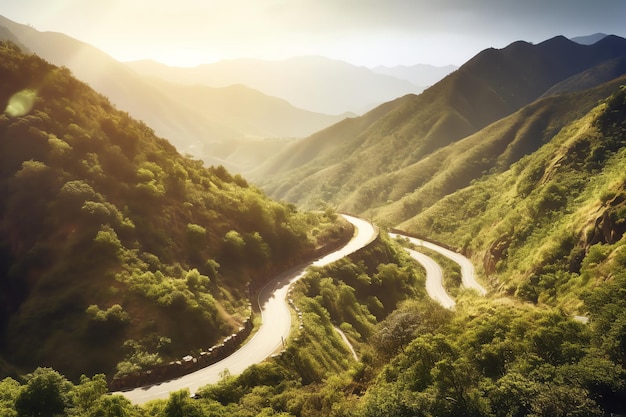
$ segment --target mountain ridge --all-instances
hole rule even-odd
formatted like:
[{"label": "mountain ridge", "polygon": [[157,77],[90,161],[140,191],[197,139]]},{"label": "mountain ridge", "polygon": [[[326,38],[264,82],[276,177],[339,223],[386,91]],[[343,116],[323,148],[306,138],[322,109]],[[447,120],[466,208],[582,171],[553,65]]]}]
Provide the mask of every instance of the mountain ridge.
[{"label": "mountain ridge", "polygon": [[[590,264],[581,260],[593,251],[593,245],[620,252],[626,231],[626,180],[623,169],[624,151],[626,75],[603,87],[606,98],[590,102],[575,115],[569,115],[546,141],[541,141],[535,149],[503,170],[490,172],[436,202],[414,217],[406,220],[401,226],[413,230],[428,230],[429,235],[447,241],[453,235],[489,277],[498,276],[498,284],[503,291],[516,291],[523,299],[533,302],[555,303],[560,296],[569,309],[577,306],[573,299],[583,291],[575,287],[589,285],[589,280],[576,280]],[[477,227],[485,233],[479,238],[469,230]],[[565,272],[558,279],[548,276],[556,270]],[[448,214],[445,222],[435,220],[443,212]],[[560,95],[543,100],[568,100]],[[621,261],[605,258],[606,263]],[[568,296],[562,286],[568,286]]]},{"label": "mountain ridge", "polygon": [[318,56],[302,56],[281,60],[273,61],[257,59],[238,59],[219,61],[213,64],[205,64],[190,68],[170,67],[153,62],[132,62],[127,64],[139,72],[168,80],[183,79],[190,83],[196,83],[215,87],[233,84],[244,84],[270,95],[280,97],[301,108],[323,113],[338,115],[348,112],[360,113],[386,101],[408,93],[418,92],[423,89],[407,81],[375,72],[369,68],[356,66],[343,61],[330,59]]},{"label": "mountain ridge", "polygon": [[603,33],[594,33],[594,34],[583,36],[574,37],[570,38],[574,42],[587,45],[591,45],[595,43],[603,38],[607,36],[607,34]]},{"label": "mountain ridge", "polygon": [[[333,145],[337,152],[327,159],[320,156],[314,156],[307,160],[300,159],[302,167],[298,168],[289,162],[294,154],[298,154],[298,146],[314,147],[314,142],[333,143],[333,139],[319,133],[289,147],[289,151],[278,155],[250,175],[272,195],[312,208],[327,196],[331,204],[345,206],[348,196],[361,188],[363,201],[367,201],[369,192],[362,188],[365,183],[373,181],[378,176],[382,179],[395,169],[411,165],[435,151],[468,136],[514,112],[538,98],[555,84],[603,62],[626,54],[626,39],[610,36],[591,46],[579,45],[559,35],[536,45],[520,41],[501,49],[490,48],[481,52],[443,80],[418,95],[387,103],[373,112],[382,113],[378,119],[368,121],[368,114],[348,122],[354,128],[347,137],[336,136],[338,143]],[[323,150],[312,155],[323,155]],[[333,132],[332,127],[323,132]]]},{"label": "mountain ridge", "polygon": [[413,83],[414,85],[426,88],[434,84],[442,79],[450,73],[458,69],[458,66],[454,65],[437,66],[425,64],[417,64],[408,66],[407,65],[391,66],[377,66],[372,68],[373,71],[393,76],[401,79],[405,79]]}]

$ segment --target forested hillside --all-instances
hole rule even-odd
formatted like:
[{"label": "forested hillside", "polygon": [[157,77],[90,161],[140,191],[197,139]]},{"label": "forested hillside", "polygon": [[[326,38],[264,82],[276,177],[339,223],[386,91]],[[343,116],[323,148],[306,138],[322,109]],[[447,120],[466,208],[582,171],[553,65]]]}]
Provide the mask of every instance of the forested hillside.
[{"label": "forested hillside", "polygon": [[351,237],[349,227],[336,223],[333,215],[302,213],[293,206],[274,202],[239,176],[232,176],[222,167],[205,168],[201,162],[183,157],[168,142],[157,137],[148,126],[115,109],[108,100],[74,78],[66,68],[56,68],[34,55],[23,55],[13,43],[0,43],[0,102],[8,104],[0,119],[0,351],[6,362],[26,370],[38,365],[54,367],[74,380],[82,373],[106,372],[109,377],[183,356],[193,350],[207,347],[234,331],[249,314],[250,293],[273,274],[307,257],[321,246]]},{"label": "forested hillside", "polygon": [[489,280],[493,293],[488,301],[462,296],[455,317],[436,334],[413,334],[417,337],[384,368],[359,404],[364,407],[360,415],[516,416],[575,415],[623,415],[626,411],[626,361],[624,297],[626,280],[626,87],[622,86],[593,109],[569,123],[551,140],[501,174],[492,174],[445,198],[400,227],[444,241],[461,243],[465,252],[471,255]]},{"label": "forested hillside", "polygon": [[459,141],[436,151],[412,165],[392,173],[370,180],[351,195],[346,204],[354,211],[366,210],[368,214],[389,225],[396,225],[407,221],[451,193],[464,188],[487,174],[505,172],[514,163],[524,156],[532,153],[551,140],[563,128],[584,115],[626,81],[625,75],[608,82],[587,90],[543,98]]},{"label": "forested hillside", "polygon": [[[10,416],[17,410],[41,410],[45,404],[52,404],[59,414],[83,416],[115,413],[130,416],[319,416],[486,416],[601,416],[626,413],[626,390],[625,353],[623,343],[625,302],[621,295],[626,287],[623,256],[612,278],[583,296],[584,308],[589,311],[589,324],[576,321],[559,309],[529,304],[510,296],[481,299],[467,290],[459,293],[455,310],[450,312],[424,297],[422,274],[396,244],[383,237],[367,249],[333,265],[313,271],[295,286],[292,296],[301,313],[301,326],[280,356],[251,367],[238,377],[226,376],[219,384],[205,386],[193,400],[187,390],[171,393],[168,400],[154,401],[141,407],[133,406],[121,395],[105,395],[106,383],[102,377],[82,378],[79,385],[72,385],[52,369],[38,369],[21,383],[9,378],[0,382],[4,394],[0,399],[0,410]],[[358,360],[354,360],[332,326],[339,326],[356,348]],[[607,266],[589,262],[589,273],[604,271]]]}]

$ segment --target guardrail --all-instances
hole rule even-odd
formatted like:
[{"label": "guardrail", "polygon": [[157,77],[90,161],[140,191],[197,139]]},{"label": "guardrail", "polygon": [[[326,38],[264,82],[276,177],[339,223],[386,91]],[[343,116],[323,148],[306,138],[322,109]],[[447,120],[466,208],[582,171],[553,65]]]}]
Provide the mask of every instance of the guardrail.
[{"label": "guardrail", "polygon": [[218,362],[235,352],[248,337],[251,333],[253,328],[253,312],[250,317],[244,321],[242,325],[237,332],[227,337],[220,343],[211,347],[205,351],[201,351],[198,356],[187,355],[179,360],[174,361],[146,370],[113,378],[109,385],[110,391],[118,391],[131,389],[143,386],[151,385],[166,381],[175,378],[180,377]]}]

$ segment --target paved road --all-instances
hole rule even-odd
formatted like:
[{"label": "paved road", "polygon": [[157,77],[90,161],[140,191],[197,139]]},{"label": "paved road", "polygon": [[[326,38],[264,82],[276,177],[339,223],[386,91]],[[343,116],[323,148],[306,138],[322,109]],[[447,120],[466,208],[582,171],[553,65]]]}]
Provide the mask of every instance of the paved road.
[{"label": "paved road", "polygon": [[441,267],[431,258],[426,255],[416,251],[406,248],[407,251],[413,259],[420,263],[426,269],[426,290],[429,296],[434,300],[440,303],[444,307],[448,309],[454,308],[456,302],[448,295],[443,286],[443,273]]},{"label": "paved road", "polygon": [[462,284],[465,288],[473,289],[483,296],[487,294],[487,292],[476,280],[474,267],[470,260],[458,253],[442,247],[430,242],[415,238],[402,235],[400,235],[401,237],[408,238],[410,242],[417,246],[421,246],[435,251],[447,257],[461,266]]},{"label": "paved road", "polygon": [[291,328],[291,315],[286,301],[286,297],[289,286],[305,275],[306,269],[309,265],[320,266],[327,265],[360,249],[375,239],[378,231],[367,221],[349,216],[342,215],[355,226],[355,234],[350,242],[340,249],[311,263],[301,265],[279,276],[269,283],[260,291],[258,300],[261,312],[262,323],[258,330],[250,340],[237,351],[225,359],[210,366],[176,379],[147,387],[143,387],[120,393],[136,404],[142,404],[151,400],[168,398],[170,392],[177,391],[187,387],[192,395],[201,387],[205,385],[219,382],[224,372],[234,375],[240,374],[251,365],[261,362],[282,348]]}]

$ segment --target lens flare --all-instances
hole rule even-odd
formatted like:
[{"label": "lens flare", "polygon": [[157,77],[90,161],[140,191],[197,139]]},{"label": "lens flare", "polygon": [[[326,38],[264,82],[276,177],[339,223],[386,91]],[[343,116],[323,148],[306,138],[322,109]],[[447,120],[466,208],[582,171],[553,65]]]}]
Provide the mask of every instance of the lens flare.
[{"label": "lens flare", "polygon": [[12,117],[18,117],[23,116],[29,113],[32,109],[36,100],[37,94],[34,90],[30,89],[24,89],[12,95],[5,110],[5,113]]}]

